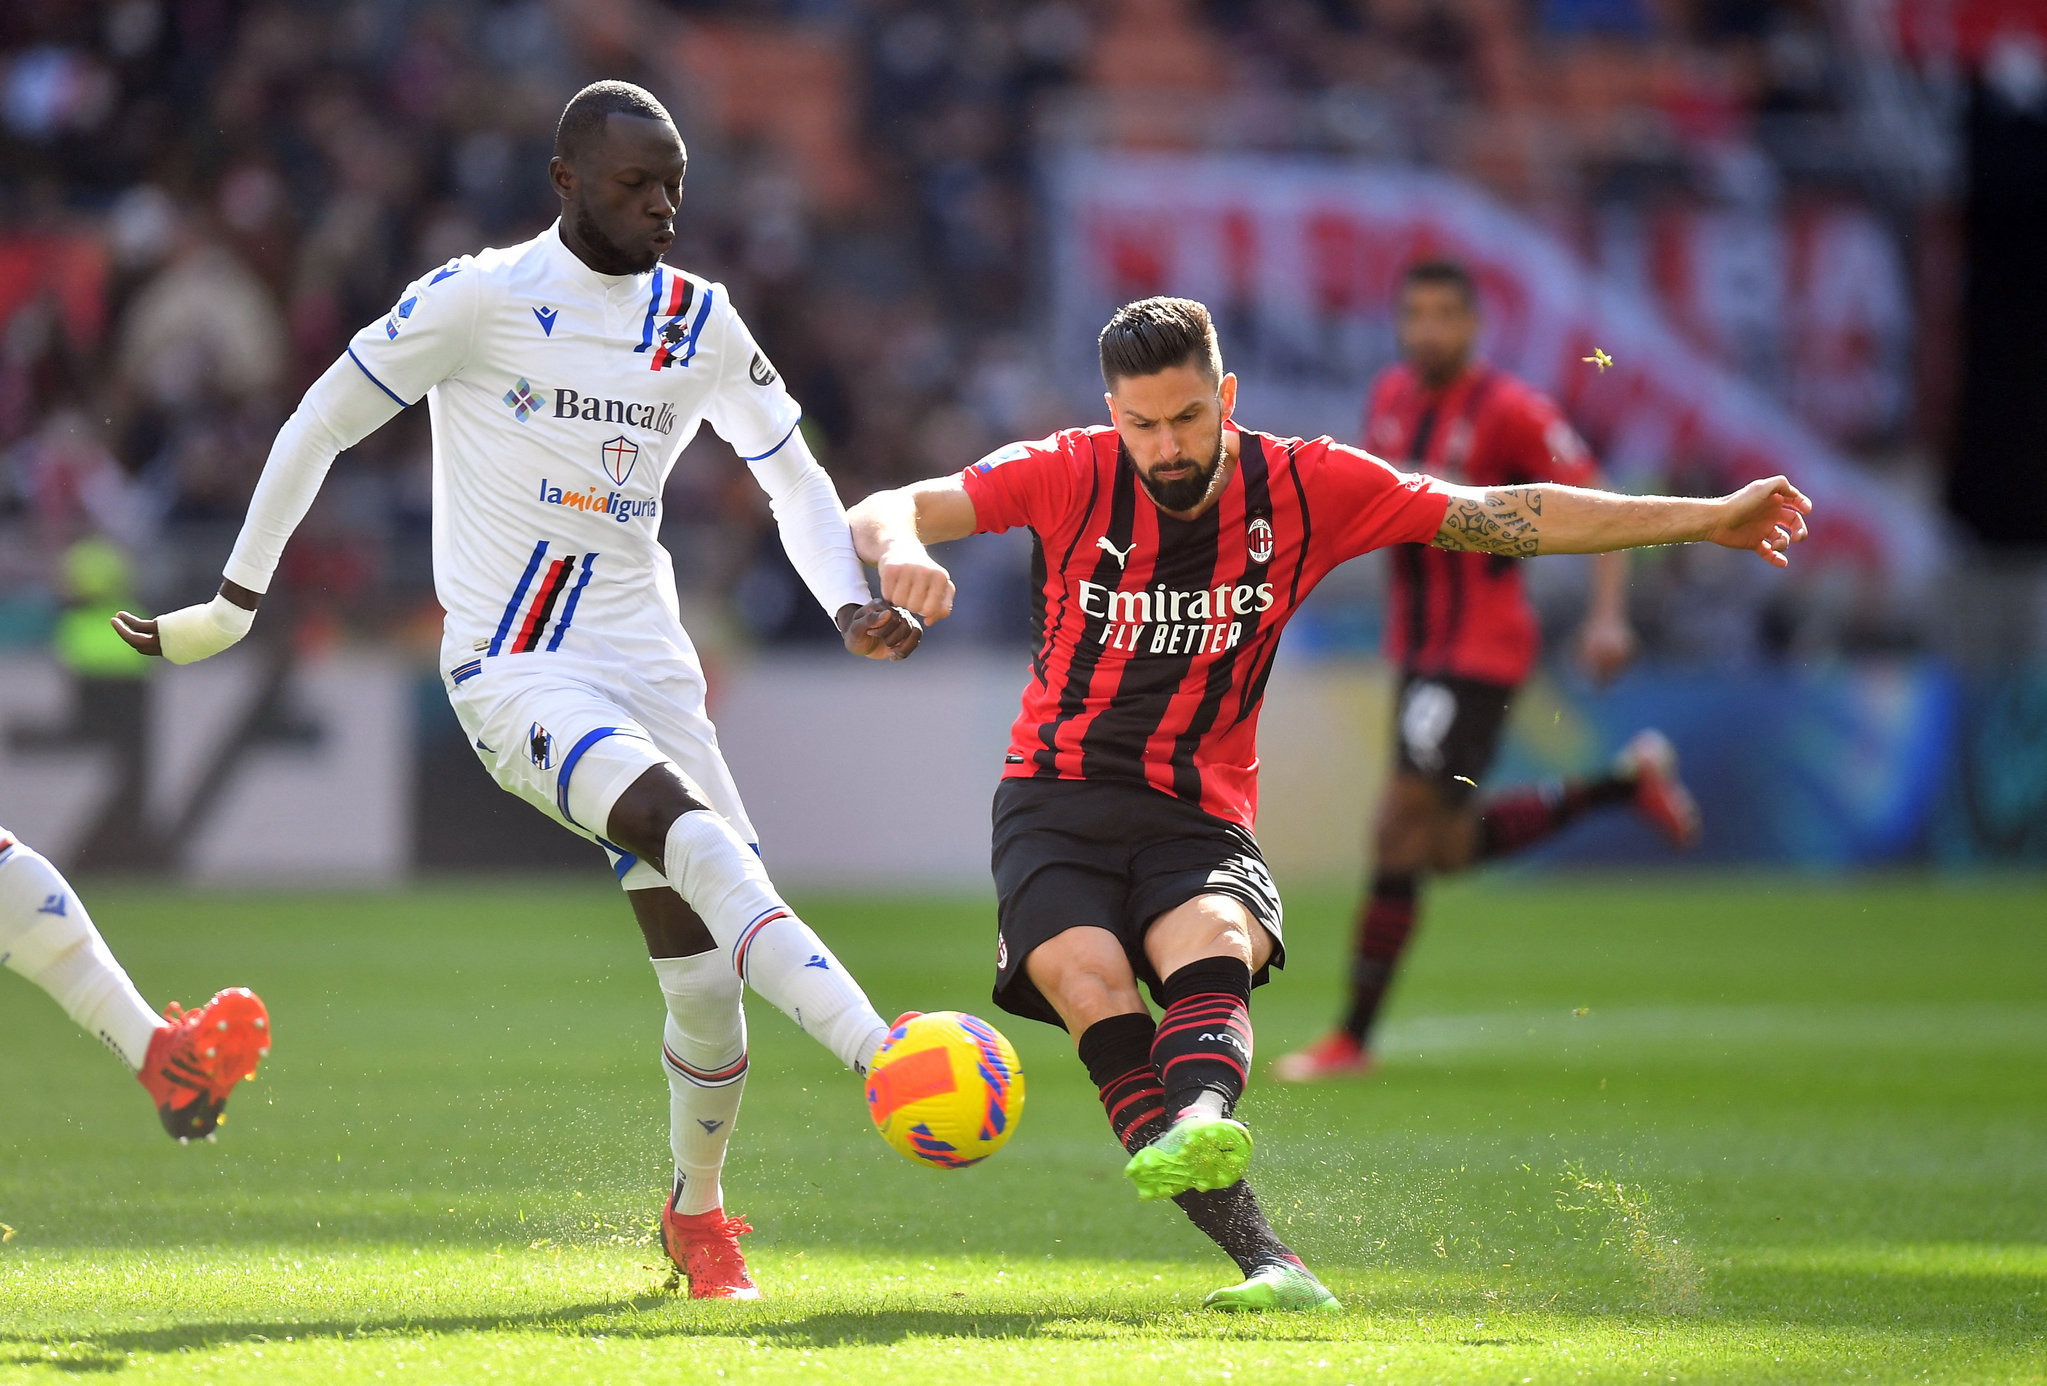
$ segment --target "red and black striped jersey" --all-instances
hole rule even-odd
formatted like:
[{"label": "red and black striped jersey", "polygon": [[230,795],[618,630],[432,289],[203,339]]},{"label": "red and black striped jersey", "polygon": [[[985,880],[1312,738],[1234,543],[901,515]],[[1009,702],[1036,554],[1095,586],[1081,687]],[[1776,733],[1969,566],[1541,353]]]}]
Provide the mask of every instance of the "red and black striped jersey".
[{"label": "red and black striped jersey", "polygon": [[[1544,395],[1511,375],[1479,363],[1465,370],[1441,389],[1431,389],[1404,363],[1386,370],[1374,384],[1365,424],[1364,445],[1378,454],[1456,484],[1486,487],[1545,482],[1582,486],[1597,482],[1597,462],[1556,406]],[[1388,659],[1413,672],[1515,685],[1527,677],[1537,656],[1539,627],[1522,589],[1519,560],[1487,554],[1437,550],[1421,544],[1395,548],[1386,641]]]},{"label": "red and black striped jersey", "polygon": [[1431,539],[1441,527],[1449,496],[1431,477],[1404,475],[1373,456],[1325,438],[1308,441],[1240,431],[1240,459],[1217,502],[1191,522],[1165,515],[1149,499],[1113,427],[1069,430],[996,451],[961,474],[981,532],[1028,526],[1034,534],[1034,672],[1012,731],[1005,777],[1139,782],[1193,803],[1214,816],[1251,827],[1256,813],[1256,719],[1282,629],[1318,581],[1338,564],[1378,546]]}]

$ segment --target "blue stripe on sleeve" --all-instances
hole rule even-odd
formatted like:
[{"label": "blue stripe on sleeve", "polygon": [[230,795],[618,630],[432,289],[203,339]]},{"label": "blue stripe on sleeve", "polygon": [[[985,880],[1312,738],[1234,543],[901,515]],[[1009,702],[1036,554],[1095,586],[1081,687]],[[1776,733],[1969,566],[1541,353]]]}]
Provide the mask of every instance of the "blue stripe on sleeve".
[{"label": "blue stripe on sleeve", "polygon": [[762,460],[780,450],[795,434],[801,422],[800,416],[796,424],[792,424],[790,429],[779,442],[762,454],[750,457],[741,457],[742,461],[750,463],[754,461]]},{"label": "blue stripe on sleeve", "polygon": [[351,345],[347,349],[347,354],[367,378],[402,408],[409,407],[408,402],[402,399],[379,379],[361,360]]}]

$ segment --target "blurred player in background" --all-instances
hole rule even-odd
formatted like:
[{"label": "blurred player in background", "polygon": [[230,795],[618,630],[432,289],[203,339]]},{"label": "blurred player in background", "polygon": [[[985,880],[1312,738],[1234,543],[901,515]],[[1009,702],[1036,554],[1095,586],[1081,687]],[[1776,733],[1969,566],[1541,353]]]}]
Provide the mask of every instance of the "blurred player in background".
[{"label": "blurred player in background", "polygon": [[203,1007],[189,1013],[172,1001],[160,1016],[152,1012],[105,943],[76,892],[48,860],[0,826],[0,962],[45,990],[81,1028],[100,1039],[137,1077],[154,1102],[165,1129],[182,1143],[214,1134],[233,1086],[254,1074],[270,1046],[269,1018],[262,1002],[246,988],[224,989]]},{"label": "blurred player in background", "polygon": [[[1647,729],[1628,743],[1607,775],[1510,789],[1478,798],[1477,787],[1491,765],[1515,691],[1533,669],[1540,635],[1515,557],[1410,543],[1393,546],[1386,654],[1399,671],[1393,776],[1378,806],[1372,874],[1357,922],[1350,1000],[1338,1031],[1274,1064],[1276,1078],[1299,1082],[1371,1072],[1370,1034],[1418,916],[1420,880],[1428,872],[1453,872],[1528,848],[1596,807],[1630,804],[1676,847],[1690,847],[1698,835],[1698,812],[1677,775],[1675,751],[1662,733]],[[1481,322],[1474,283],[1465,268],[1443,260],[1416,264],[1402,276],[1397,321],[1401,358],[1374,384],[1363,446],[1402,467],[1474,487],[1544,483],[1588,487],[1602,480],[1596,462],[1556,405],[1529,385],[1475,357]],[[1603,683],[1627,664],[1636,646],[1625,608],[1625,556],[1611,551],[1593,559],[1590,607],[1579,637],[1578,656],[1592,678]]]},{"label": "blurred player in background", "polygon": [[[999,450],[958,474],[867,497],[850,514],[859,555],[880,569],[884,598],[935,621],[951,610],[952,583],[924,545],[1024,525],[1034,534],[1036,656],[995,798],[992,862],[998,896],[997,1005],[1069,1030],[1129,1161],[1125,1170],[1143,1199],[1170,1197],[1236,1261],[1245,1279],[1207,1298],[1225,1309],[1331,1310],[1336,1300],[1276,1236],[1245,1179],[1251,1134],[1232,1114],[1251,1070],[1250,993],[1284,962],[1281,901],[1255,839],[1257,715],[1283,627],[1315,585],[1341,562],[1398,542],[1517,557],[1707,540],[1786,562],[1782,549],[1803,537],[1806,500],[1779,477],[1720,500],[1637,498],[1539,485],[1476,488],[1403,473],[1350,446],[1257,433],[1233,422],[1237,380],[1224,372],[1209,310],[1190,300],[1155,297],[1120,308],[1099,337],[1111,426],[1075,428]],[[1141,979],[1164,1012],[1156,1022],[1137,987]]]},{"label": "blurred player in background", "polygon": [[668,112],[642,88],[603,81],[580,91],[561,115],[550,172],[561,218],[531,242],[454,259],[408,286],[385,319],[365,326],[279,432],[215,600],[152,620],[116,618],[136,648],[182,663],[219,653],[246,633],[284,547],[336,456],[422,397],[432,405],[435,587],[446,614],[441,671],[464,733],[500,785],[608,852],[644,935],[667,1009],[662,1052],[670,1087],[675,1182],[661,1217],[663,1243],[694,1298],[758,1298],[737,1241],[748,1225],[724,1213],[720,1177],[748,1066],[741,983],[750,984],[857,1073],[864,1071],[887,1030],[857,983],[772,887],[705,706],[705,678],[679,617],[672,559],[658,542],[661,494],[676,457],[705,421],[737,450],[769,497],[792,563],[858,655],[900,659],[916,648],[920,626],[869,594],[836,492],[799,431],[800,409],[738,315],[724,286],[665,266],[688,156]]}]

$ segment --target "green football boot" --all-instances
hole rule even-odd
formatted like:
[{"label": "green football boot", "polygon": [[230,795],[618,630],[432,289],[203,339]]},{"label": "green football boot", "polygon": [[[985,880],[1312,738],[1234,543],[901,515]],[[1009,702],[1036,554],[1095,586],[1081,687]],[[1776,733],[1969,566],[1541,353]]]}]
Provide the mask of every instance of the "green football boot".
[{"label": "green football boot", "polygon": [[1279,1312],[1340,1313],[1343,1307],[1333,1294],[1310,1272],[1296,1262],[1278,1261],[1261,1267],[1239,1284],[1219,1289],[1209,1294],[1204,1301],[1205,1307],[1228,1311],[1275,1311]]},{"label": "green football boot", "polygon": [[1168,1198],[1190,1190],[1213,1191],[1230,1187],[1242,1178],[1252,1156],[1253,1141],[1245,1124],[1229,1118],[1198,1114],[1181,1117],[1159,1139],[1139,1149],[1128,1161],[1124,1172],[1136,1187],[1140,1200]]}]

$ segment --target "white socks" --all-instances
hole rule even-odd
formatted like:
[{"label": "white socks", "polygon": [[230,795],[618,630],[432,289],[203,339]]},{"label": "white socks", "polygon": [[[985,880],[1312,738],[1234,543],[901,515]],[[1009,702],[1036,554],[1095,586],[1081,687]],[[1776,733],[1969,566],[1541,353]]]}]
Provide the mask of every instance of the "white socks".
[{"label": "white socks", "polygon": [[81,1027],[96,1035],[134,1071],[140,1072],[151,1037],[163,1022],[144,1001],[95,928],[81,901],[49,861],[22,843],[0,848],[0,962],[45,989]]},{"label": "white socks", "polygon": [[888,1030],[859,986],[815,934],[789,909],[774,889],[757,854],[719,814],[707,810],[682,814],[671,827],[666,843],[664,875],[704,921],[730,969],[862,1076]]},{"label": "white socks", "polygon": [[685,958],[659,958],[651,960],[669,1010],[663,1037],[663,1062],[671,1092],[671,1142],[677,1180],[676,1211],[696,1215],[723,1206],[720,1174],[748,1072],[741,982],[721,949]]}]

